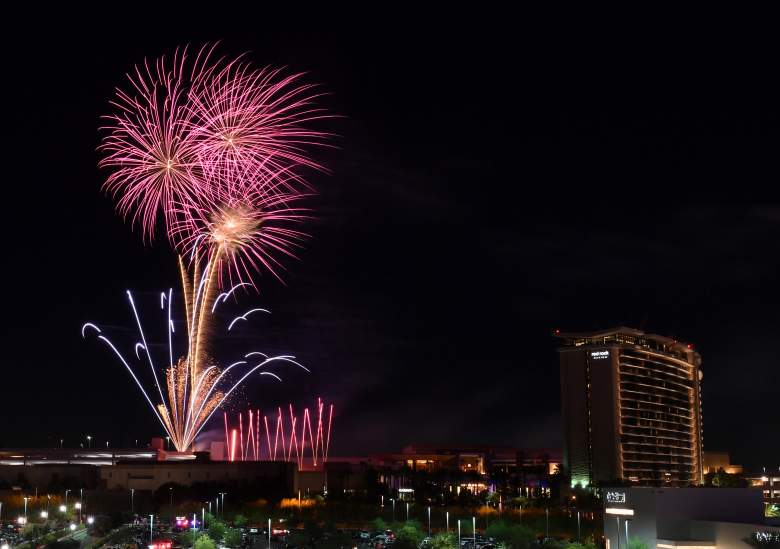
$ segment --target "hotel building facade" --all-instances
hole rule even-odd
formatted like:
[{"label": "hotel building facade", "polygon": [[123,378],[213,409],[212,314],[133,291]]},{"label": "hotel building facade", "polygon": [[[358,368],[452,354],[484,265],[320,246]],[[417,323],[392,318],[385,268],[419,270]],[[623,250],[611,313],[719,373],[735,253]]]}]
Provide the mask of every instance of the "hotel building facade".
[{"label": "hotel building facade", "polygon": [[666,337],[646,333],[635,329],[622,327],[604,331],[587,333],[554,333],[562,342],[559,348],[562,410],[565,433],[564,470],[570,477],[572,486],[605,485],[615,481],[648,486],[687,486],[703,484],[703,445],[701,403],[701,358],[691,345]]}]

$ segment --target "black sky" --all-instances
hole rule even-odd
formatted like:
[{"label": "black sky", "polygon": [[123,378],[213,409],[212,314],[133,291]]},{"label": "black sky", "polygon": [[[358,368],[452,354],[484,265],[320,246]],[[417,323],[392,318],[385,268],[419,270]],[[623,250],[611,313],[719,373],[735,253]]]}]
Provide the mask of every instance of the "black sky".
[{"label": "black sky", "polygon": [[133,289],[152,333],[158,319],[157,292],[176,284],[175,256],[161,240],[150,247],[113,213],[112,201],[99,191],[103,175],[96,167],[99,117],[131,64],[171,51],[176,45],[222,39],[225,54],[249,53],[257,65],[274,64],[306,71],[330,93],[324,104],[345,117],[331,123],[339,149],[319,155],[334,173],[311,176],[320,194],[310,202],[319,215],[300,261],[289,263],[285,287],[265,276],[262,296],[244,299],[242,306],[267,306],[274,312],[219,343],[216,353],[227,362],[253,348],[294,354],[314,370],[309,377],[289,372],[284,386],[253,382],[233,404],[265,407],[323,396],[337,404],[333,451],[345,455],[397,449],[409,442],[496,443],[523,446],[561,446],[557,358],[551,329],[582,330],[628,325],[692,342],[703,356],[705,449],[731,450],[734,460],[752,467],[780,463],[777,401],[780,358],[780,227],[777,46],[750,35],[643,32],[572,32],[554,25],[531,34],[477,22],[455,26],[314,30],[297,27],[235,31],[228,24],[141,26],[118,27],[113,22],[24,27],[6,51],[6,152],[4,178],[7,249],[3,263],[5,335],[2,364],[0,445],[43,445],[64,437],[71,444],[87,434],[116,446],[160,432],[125,370],[102,347],[79,336],[81,323],[94,320],[121,340],[133,321],[122,292]]}]

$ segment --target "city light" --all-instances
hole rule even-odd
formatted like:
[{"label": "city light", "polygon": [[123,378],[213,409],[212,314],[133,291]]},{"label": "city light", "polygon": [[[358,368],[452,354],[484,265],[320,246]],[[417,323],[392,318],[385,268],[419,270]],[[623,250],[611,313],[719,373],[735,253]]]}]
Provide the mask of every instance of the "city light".
[{"label": "city light", "polygon": [[94,522],[94,517],[90,516],[88,517],[87,518],[87,524],[92,525]]},{"label": "city light", "polygon": [[76,530],[76,525],[72,523],[69,525],[69,529],[72,531]]},{"label": "city light", "polygon": [[21,525],[27,524],[26,523],[27,521],[26,517],[22,516],[19,516],[17,519],[17,523]]},{"label": "city light", "polygon": [[40,513],[40,517],[45,519],[48,518],[48,512],[46,511],[41,511]]},{"label": "city light", "polygon": [[61,505],[59,506],[59,510],[61,513],[65,513],[67,509],[65,505]]},{"label": "city light", "polygon": [[81,504],[82,503],[78,502],[76,503],[75,504],[75,509],[80,510],[81,508]]}]

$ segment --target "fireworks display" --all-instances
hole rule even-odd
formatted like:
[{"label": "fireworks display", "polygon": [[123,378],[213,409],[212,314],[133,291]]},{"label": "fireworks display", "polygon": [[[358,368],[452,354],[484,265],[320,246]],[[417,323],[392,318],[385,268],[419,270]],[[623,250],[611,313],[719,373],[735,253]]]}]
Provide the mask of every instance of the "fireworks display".
[{"label": "fireworks display", "polygon": [[270,416],[261,414],[260,410],[249,410],[239,413],[237,423],[230,424],[228,414],[223,413],[225,433],[225,458],[230,461],[256,461],[260,460],[279,461],[295,461],[301,469],[306,466],[316,467],[327,461],[333,423],[334,408],[332,404],[326,407],[322,399],[318,398],[316,412],[312,415],[306,407],[301,415],[296,414],[291,403],[287,409],[277,408],[276,412]]},{"label": "fireworks display", "polygon": [[[207,46],[191,56],[186,48],[176,51],[172,57],[144,63],[128,74],[129,88],[117,91],[113,102],[116,112],[106,117],[100,166],[111,170],[103,187],[116,199],[118,212],[141,230],[146,241],[162,231],[178,253],[187,331],[187,355],[173,358],[172,290],[162,294],[160,304],[168,318],[168,363],[161,382],[131,292],[127,293],[141,340],[135,346],[136,359],[146,361],[153,375],[157,395],[147,392],[128,361],[96,325],[89,323],[82,328],[82,336],[88,329],[111,348],[131,374],[177,449],[187,450],[212,414],[248,376],[276,361],[289,362],[301,367],[291,356],[272,357],[252,352],[243,358],[261,357],[256,366],[243,359],[224,368],[209,356],[211,318],[217,306],[240,289],[256,288],[255,273],[265,271],[280,279],[281,259],[292,256],[306,235],[294,227],[308,216],[297,204],[312,190],[303,175],[303,169],[324,169],[306,153],[311,145],[324,145],[329,135],[309,128],[307,124],[328,117],[315,103],[319,94],[297,74],[284,76],[279,69],[255,69],[242,57],[230,60],[216,56],[214,46]],[[228,329],[253,314],[263,309],[253,309],[233,320]],[[261,375],[278,376],[262,370]]]}]

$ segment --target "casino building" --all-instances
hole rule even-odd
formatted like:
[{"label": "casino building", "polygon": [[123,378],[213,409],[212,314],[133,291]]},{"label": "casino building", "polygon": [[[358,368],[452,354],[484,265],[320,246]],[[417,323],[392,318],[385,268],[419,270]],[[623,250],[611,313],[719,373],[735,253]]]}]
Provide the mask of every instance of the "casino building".
[{"label": "casino building", "polygon": [[687,486],[703,484],[702,420],[701,407],[701,358],[691,345],[669,338],[625,327],[587,333],[554,333],[562,341],[559,350],[562,406],[565,434],[564,469],[571,479],[571,486],[603,485],[616,482],[650,486]]}]

